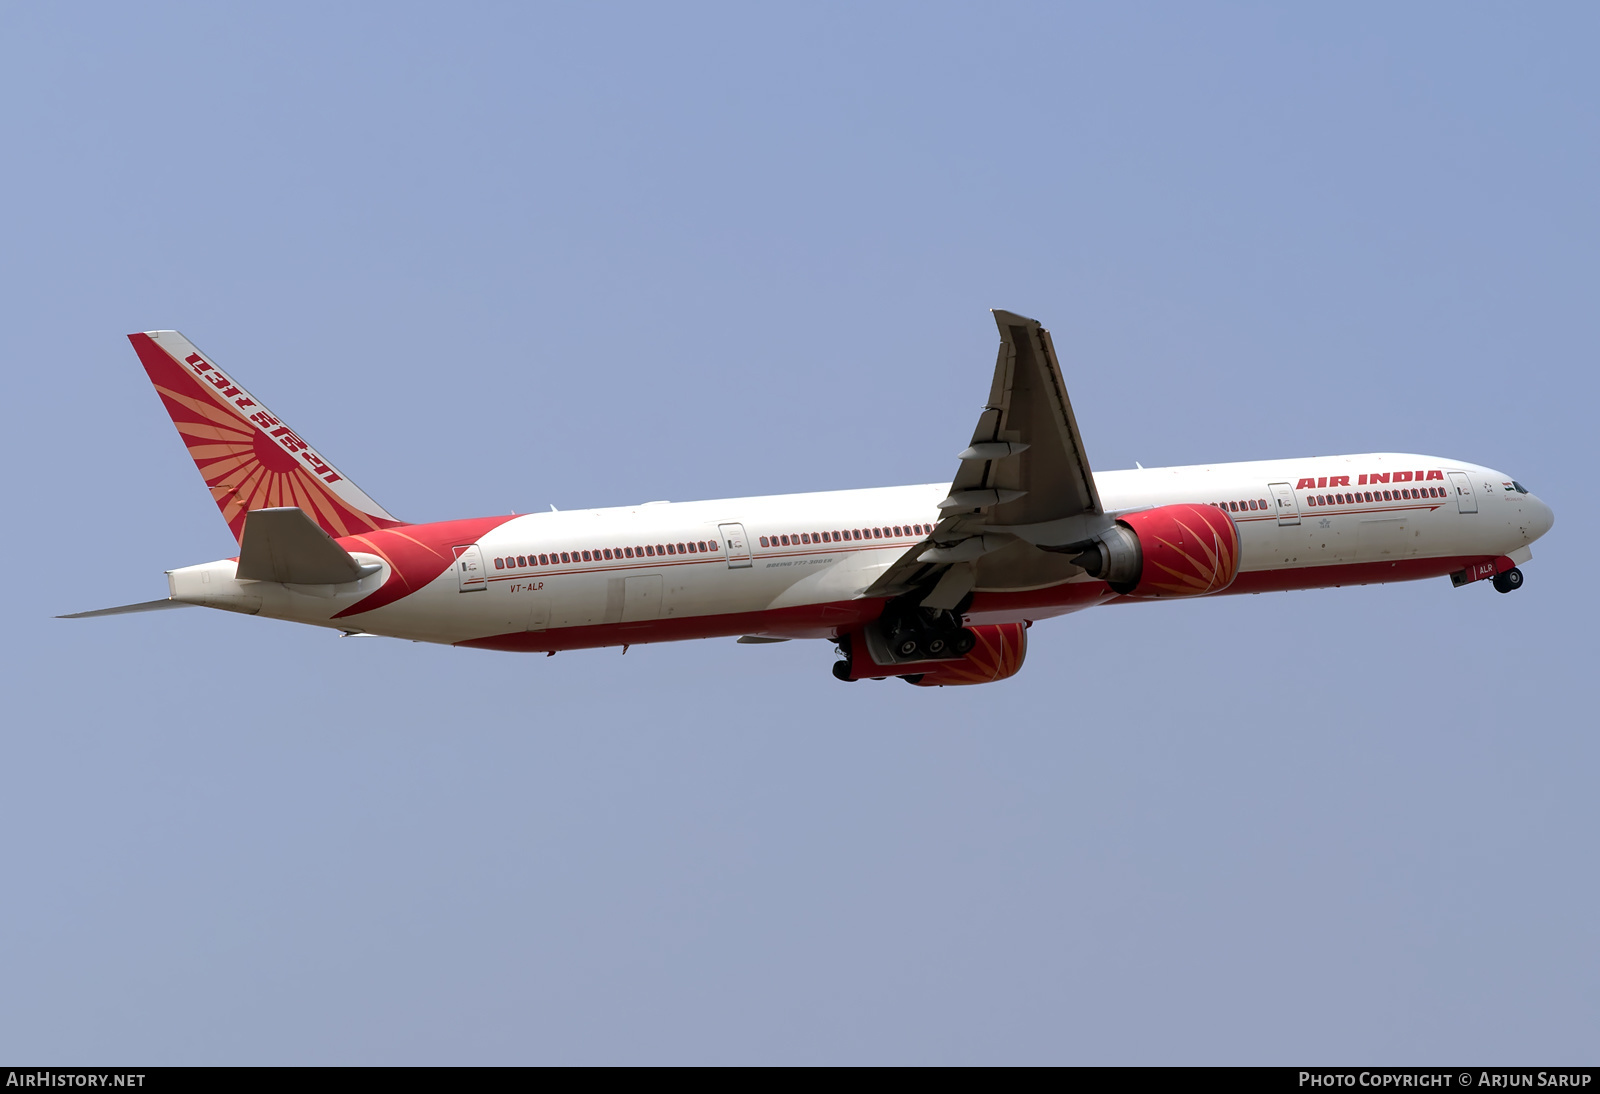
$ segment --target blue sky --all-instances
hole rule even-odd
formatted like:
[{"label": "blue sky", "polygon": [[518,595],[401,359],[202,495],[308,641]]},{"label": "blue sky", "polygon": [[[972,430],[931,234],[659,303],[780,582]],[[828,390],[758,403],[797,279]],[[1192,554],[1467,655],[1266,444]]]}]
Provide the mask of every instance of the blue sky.
[{"label": "blue sky", "polygon": [[[677,5],[95,5],[7,8],[0,116],[8,466],[0,862],[0,1058],[43,1063],[1029,1063],[1593,1063],[1600,939],[1596,918],[1591,510],[1600,162],[1592,5]],[[502,512],[948,480],[989,384],[994,306],[1036,316],[1052,328],[1091,458],[1100,469],[1372,450],[1418,451],[1489,464],[1527,482],[1558,514],[1516,595],[1426,583],[1106,609],[1035,626],[1023,674],[993,687],[930,690],[833,680],[827,645],[703,642],[527,658],[367,639],[199,610],[68,623],[52,615],[165,595],[162,570],[232,554],[232,541],[123,337],[135,329],[181,328],[397,516],[424,521]]]}]

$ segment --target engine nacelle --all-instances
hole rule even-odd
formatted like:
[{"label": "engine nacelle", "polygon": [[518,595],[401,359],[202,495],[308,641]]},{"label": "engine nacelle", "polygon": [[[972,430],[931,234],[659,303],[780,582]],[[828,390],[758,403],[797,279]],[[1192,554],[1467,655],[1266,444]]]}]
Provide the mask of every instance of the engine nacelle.
[{"label": "engine nacelle", "polygon": [[1178,504],[1127,514],[1073,561],[1092,576],[1105,581],[1115,593],[1136,597],[1161,598],[1200,596],[1227,588],[1237,576],[1240,560],[1240,538],[1236,524],[1228,514],[1214,507],[1197,504]]},{"label": "engine nacelle", "polygon": [[835,664],[835,673],[840,679],[855,680],[900,676],[920,686],[944,686],[986,683],[1010,677],[1020,670],[1026,654],[1026,622],[980,625],[964,629],[974,640],[970,650],[963,656],[944,659],[893,663],[882,663],[874,657],[865,631],[852,632],[840,641],[849,658]]}]

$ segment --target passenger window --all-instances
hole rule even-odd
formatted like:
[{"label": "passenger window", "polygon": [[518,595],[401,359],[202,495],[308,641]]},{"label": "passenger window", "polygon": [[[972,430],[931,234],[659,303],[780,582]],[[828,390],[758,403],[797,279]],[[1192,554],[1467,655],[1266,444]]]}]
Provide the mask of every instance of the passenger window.
[{"label": "passenger window", "polygon": [[499,570],[504,568],[504,560],[500,557],[495,557],[493,561],[495,569]]},{"label": "passenger window", "polygon": [[586,562],[592,561],[591,552],[587,550],[585,550],[581,552],[582,554],[582,560]]}]

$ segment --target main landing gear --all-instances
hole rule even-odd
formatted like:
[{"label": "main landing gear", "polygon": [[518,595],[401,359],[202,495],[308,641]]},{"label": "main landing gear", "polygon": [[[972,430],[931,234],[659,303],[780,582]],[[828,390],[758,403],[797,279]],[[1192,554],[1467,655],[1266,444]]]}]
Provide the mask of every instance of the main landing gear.
[{"label": "main landing gear", "polygon": [[[837,678],[847,682],[856,677],[856,658],[866,658],[864,664],[889,668],[906,663],[957,660],[969,654],[977,645],[977,636],[963,625],[960,611],[923,608],[913,602],[895,605],[876,622],[852,635],[843,635],[837,641],[845,658],[834,663],[832,671]],[[901,675],[914,684],[923,674],[897,674],[890,671],[883,675]]]},{"label": "main landing gear", "polygon": [[962,657],[971,651],[977,641],[974,634],[961,626],[961,618],[953,612],[934,612],[924,608],[890,619],[885,636],[894,657],[898,662]]},{"label": "main landing gear", "polygon": [[1520,569],[1514,567],[1495,576],[1492,580],[1493,587],[1500,593],[1509,593],[1520,588],[1523,583],[1523,576]]}]

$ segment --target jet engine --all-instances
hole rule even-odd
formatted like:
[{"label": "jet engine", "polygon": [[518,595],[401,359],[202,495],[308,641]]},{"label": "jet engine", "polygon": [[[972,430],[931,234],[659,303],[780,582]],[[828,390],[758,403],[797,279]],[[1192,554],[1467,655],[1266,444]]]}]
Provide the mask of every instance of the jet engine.
[{"label": "jet engine", "polygon": [[1105,581],[1115,593],[1134,597],[1169,598],[1205,595],[1227,588],[1237,576],[1240,559],[1240,540],[1237,527],[1229,514],[1208,505],[1177,504],[1126,514],[1072,561],[1092,576]]},{"label": "jet engine", "polygon": [[940,660],[887,663],[876,660],[866,629],[840,637],[840,647],[847,657],[834,665],[835,676],[843,680],[900,676],[918,686],[947,686],[986,683],[1010,677],[1020,670],[1026,654],[1026,622],[981,625],[963,629],[965,653]]}]

